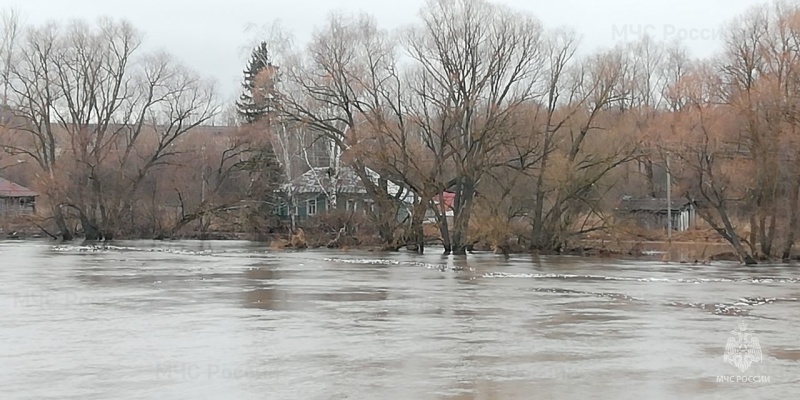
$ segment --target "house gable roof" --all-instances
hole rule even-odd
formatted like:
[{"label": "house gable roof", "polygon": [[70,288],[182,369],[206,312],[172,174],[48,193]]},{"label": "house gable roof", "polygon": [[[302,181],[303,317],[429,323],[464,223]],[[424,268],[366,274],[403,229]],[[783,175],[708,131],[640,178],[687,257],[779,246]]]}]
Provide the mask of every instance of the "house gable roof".
[{"label": "house gable roof", "polygon": [[27,188],[13,182],[7,180],[3,178],[0,178],[0,197],[8,198],[31,197],[35,197],[39,195],[37,193]]},{"label": "house gable roof", "polygon": [[[353,169],[349,167],[341,167],[337,177],[332,176],[330,167],[315,167],[293,180],[290,185],[284,185],[284,191],[293,190],[296,194],[332,192],[334,189],[339,194],[367,194],[366,189],[362,181]],[[407,203],[414,203],[414,194],[393,182],[389,181],[387,189],[390,195],[397,196]],[[367,169],[367,174],[372,181],[377,183],[380,175],[371,169]]]},{"label": "house gable roof", "polygon": [[337,188],[337,193],[346,193],[365,194],[366,190],[358,177],[351,168],[342,168],[339,172],[338,176],[334,177],[329,167],[315,167],[296,178],[292,181],[291,185],[295,192],[299,194],[308,193],[316,193],[329,192]]}]

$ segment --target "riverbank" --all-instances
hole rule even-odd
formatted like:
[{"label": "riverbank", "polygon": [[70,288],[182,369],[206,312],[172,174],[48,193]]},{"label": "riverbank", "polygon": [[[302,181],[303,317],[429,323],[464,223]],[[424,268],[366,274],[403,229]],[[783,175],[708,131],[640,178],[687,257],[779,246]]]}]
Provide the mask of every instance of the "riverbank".
[{"label": "riverbank", "polygon": [[[478,241],[471,246],[470,252],[490,252],[507,255],[524,254],[555,255],[572,255],[588,257],[613,258],[632,257],[676,262],[701,264],[716,261],[739,261],[733,249],[721,236],[711,229],[697,229],[681,232],[674,232],[670,241],[665,231],[656,231],[621,229],[612,229],[606,232],[594,232],[573,238],[567,246],[559,251],[532,251],[520,240],[510,239],[501,244]],[[160,238],[144,237],[116,238],[122,240],[150,239],[161,240],[240,240],[266,243],[273,250],[289,248],[300,249],[331,248],[376,251],[387,250],[377,235],[341,235],[329,232],[304,232],[301,239],[287,232],[273,233],[227,231],[184,231],[172,236]],[[0,226],[0,239],[20,240],[52,238],[47,233],[29,223],[18,222],[13,224],[6,223]],[[441,239],[430,229],[426,234],[425,245],[429,247],[441,246]],[[400,251],[414,251],[414,246],[405,246]],[[800,260],[800,255],[794,255],[793,260]]]}]

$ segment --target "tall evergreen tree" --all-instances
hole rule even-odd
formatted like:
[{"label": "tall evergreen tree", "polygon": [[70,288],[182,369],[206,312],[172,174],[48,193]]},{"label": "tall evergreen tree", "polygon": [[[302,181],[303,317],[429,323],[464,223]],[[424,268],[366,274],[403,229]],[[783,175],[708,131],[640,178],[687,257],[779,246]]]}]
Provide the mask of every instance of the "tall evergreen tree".
[{"label": "tall evergreen tree", "polygon": [[[277,104],[276,87],[277,67],[271,63],[267,42],[262,42],[254,48],[247,66],[243,72],[244,76],[242,84],[243,90],[236,104],[237,113],[246,125],[258,122],[267,122],[266,126],[260,124],[254,127],[258,135],[266,132],[273,127],[275,112]],[[276,191],[285,181],[283,168],[275,152],[271,140],[261,141],[257,140],[251,158],[243,162],[241,167],[258,179],[262,187],[258,194],[260,198],[259,206],[252,209],[248,218],[257,230],[264,226],[275,226],[273,221],[280,207],[287,202],[286,196]]]},{"label": "tall evergreen tree", "polygon": [[272,64],[266,41],[261,43],[253,49],[247,68],[243,71],[244,77],[242,84],[243,90],[238,102],[236,102],[238,114],[241,116],[245,123],[253,123],[271,114],[275,108],[275,100],[274,92],[277,67]]}]

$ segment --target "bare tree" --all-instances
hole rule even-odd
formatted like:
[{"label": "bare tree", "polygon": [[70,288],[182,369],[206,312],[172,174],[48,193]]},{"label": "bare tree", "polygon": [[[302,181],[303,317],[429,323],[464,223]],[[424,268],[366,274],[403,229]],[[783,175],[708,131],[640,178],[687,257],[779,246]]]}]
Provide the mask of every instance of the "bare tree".
[{"label": "bare tree", "polygon": [[[746,193],[746,208],[749,212],[750,233],[747,242],[755,258],[770,258],[775,251],[775,241],[779,232],[793,231],[792,223],[783,224],[779,215],[785,212],[791,214],[792,206],[785,201],[794,188],[784,183],[794,181],[796,175],[787,175],[787,160],[792,157],[784,151],[795,117],[795,96],[798,66],[797,24],[798,6],[776,1],[771,7],[764,6],[756,7],[734,22],[729,27],[725,50],[720,61],[721,99],[727,107],[731,107],[742,128],[740,134],[731,140],[754,164],[753,176],[755,180]],[[783,251],[790,250],[791,246],[783,243]],[[794,233],[787,235],[792,242]]]},{"label": "bare tree", "polygon": [[[577,42],[574,32],[566,31],[556,32],[547,43],[545,49],[547,71],[544,83],[544,90],[545,98],[543,110],[544,118],[540,131],[541,141],[541,157],[538,161],[535,187],[535,197],[533,201],[531,247],[540,249],[548,247],[546,243],[549,234],[545,227],[545,199],[551,191],[545,184],[545,180],[551,168],[550,158],[557,145],[556,134],[562,130],[574,114],[578,112],[580,106],[586,99],[576,98],[579,81],[574,81],[570,79],[569,73],[577,47]],[[565,111],[560,108],[565,105],[570,109]]]},{"label": "bare tree", "polygon": [[[18,125],[11,136],[6,138],[3,145],[4,150],[12,154],[30,156],[41,167],[47,197],[51,199],[63,198],[63,187],[56,176],[57,168],[57,154],[62,150],[57,144],[57,135],[54,111],[63,94],[51,84],[56,80],[56,72],[52,60],[57,57],[59,28],[53,23],[40,27],[27,29],[20,45],[18,54],[19,60],[15,65],[8,68],[7,83],[11,96],[8,100],[15,116],[25,122]],[[58,201],[51,200],[51,209],[54,220],[64,239],[70,240],[72,235]]]},{"label": "bare tree", "polygon": [[15,60],[15,53],[17,49],[19,36],[20,36],[21,20],[19,12],[13,9],[5,9],[0,12],[0,35],[3,35],[0,39],[0,67],[2,67],[2,76],[0,80],[2,84],[2,98],[0,98],[0,104],[4,107],[8,106],[9,93],[11,78],[11,71],[12,65]]},{"label": "bare tree", "polygon": [[[378,29],[373,19],[366,16],[347,18],[340,15],[332,15],[326,27],[315,34],[307,54],[298,54],[288,60],[284,67],[282,86],[282,111],[284,118],[317,135],[332,144],[331,158],[334,175],[339,173],[340,160],[345,160],[360,178],[376,207],[372,217],[377,224],[382,238],[387,243],[393,243],[397,211],[397,203],[387,190],[387,183],[384,177],[376,177],[370,172],[368,160],[358,156],[354,148],[363,139],[372,136],[372,131],[378,122],[370,119],[373,115],[382,115],[383,99],[375,95],[395,67],[394,46],[387,33]],[[336,205],[335,192],[329,198],[332,206]]]},{"label": "bare tree", "polygon": [[177,140],[210,119],[217,110],[213,86],[163,55],[134,58],[139,44],[139,33],[128,23],[102,19],[94,26],[78,21],[62,27],[54,24],[28,29],[20,50],[20,60],[10,71],[11,105],[16,115],[26,122],[16,130],[18,134],[3,145],[6,151],[28,155],[36,160],[47,178],[44,184],[56,223],[65,239],[72,237],[64,218],[65,207],[77,213],[87,239],[109,238],[114,236],[135,203],[138,189],[152,168],[165,164],[180,151],[175,147]]},{"label": "bare tree", "polygon": [[694,72],[685,76],[682,83],[688,100],[687,105],[679,113],[674,113],[672,125],[675,138],[682,144],[674,145],[673,152],[679,159],[674,171],[676,180],[688,201],[698,201],[698,215],[731,244],[741,261],[748,264],[756,263],[752,253],[747,248],[740,231],[736,228],[734,219],[735,211],[743,202],[748,184],[742,185],[743,178],[752,176],[753,162],[747,159],[737,159],[736,145],[731,146],[731,124],[737,123],[731,116],[731,109],[720,105],[719,88],[722,84],[721,78],[716,72],[712,64],[699,65]]},{"label": "bare tree", "polygon": [[431,102],[438,107],[437,113],[445,122],[446,131],[438,133],[447,137],[447,145],[454,150],[452,155],[455,171],[448,188],[455,193],[452,249],[455,254],[465,254],[469,244],[468,227],[478,185],[492,159],[491,155],[504,140],[505,127],[513,110],[537,98],[536,83],[543,70],[542,41],[543,31],[539,22],[530,16],[479,0],[443,0],[429,2],[422,12],[422,25],[411,32],[408,42],[408,51],[434,84],[442,89],[432,92],[444,95]]}]

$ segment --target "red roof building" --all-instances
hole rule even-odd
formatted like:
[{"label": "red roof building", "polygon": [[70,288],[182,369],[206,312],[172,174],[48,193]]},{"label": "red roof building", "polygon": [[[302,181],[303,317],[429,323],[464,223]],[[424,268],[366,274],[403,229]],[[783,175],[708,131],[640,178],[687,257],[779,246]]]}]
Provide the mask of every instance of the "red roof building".
[{"label": "red roof building", "polygon": [[33,214],[35,211],[35,198],[39,194],[25,187],[0,177],[0,214],[5,215],[22,215]]},{"label": "red roof building", "polygon": [[38,193],[20,185],[0,177],[0,198],[11,198],[30,197],[34,197],[38,196]]},{"label": "red roof building", "polygon": [[443,192],[441,196],[435,196],[433,200],[435,204],[440,206],[443,211],[452,211],[454,207],[455,193],[449,192]]}]

